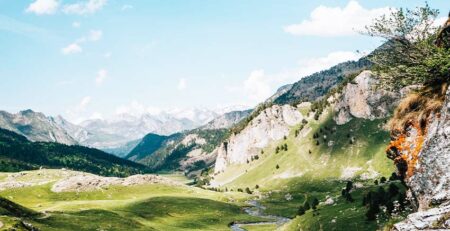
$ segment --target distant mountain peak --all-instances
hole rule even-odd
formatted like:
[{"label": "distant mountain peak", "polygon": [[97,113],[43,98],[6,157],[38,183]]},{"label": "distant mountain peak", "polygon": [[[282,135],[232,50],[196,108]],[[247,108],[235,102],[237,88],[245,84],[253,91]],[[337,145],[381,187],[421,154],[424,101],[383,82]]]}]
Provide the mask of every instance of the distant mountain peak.
[{"label": "distant mountain peak", "polygon": [[57,123],[53,117],[48,117],[40,112],[36,112],[30,109],[26,109],[15,114],[4,112],[0,113],[0,127],[14,132],[24,136],[31,141],[54,142],[66,144],[70,145],[77,144],[74,138],[71,137],[66,130]]}]

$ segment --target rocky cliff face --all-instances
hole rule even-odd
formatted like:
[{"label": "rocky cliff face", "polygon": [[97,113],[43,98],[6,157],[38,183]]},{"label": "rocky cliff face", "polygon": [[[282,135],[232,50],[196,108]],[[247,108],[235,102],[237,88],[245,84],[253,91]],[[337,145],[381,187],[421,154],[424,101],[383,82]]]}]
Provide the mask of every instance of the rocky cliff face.
[{"label": "rocky cliff face", "polygon": [[205,129],[215,129],[230,128],[234,125],[238,123],[242,120],[248,116],[249,116],[252,111],[253,110],[247,110],[243,111],[235,111],[223,114],[224,115],[219,116],[213,120],[211,121],[206,125],[200,128]]},{"label": "rocky cliff face", "polygon": [[26,110],[15,114],[12,114],[4,111],[0,111],[0,128],[3,128],[24,136],[31,141],[50,142],[54,142],[71,145],[78,143],[67,133],[67,131],[63,128],[56,122],[54,118],[45,116],[44,114],[30,110]]},{"label": "rocky cliff face", "polygon": [[400,134],[396,134],[388,150],[388,155],[395,160],[400,173],[409,187],[412,199],[416,206],[418,212],[408,216],[407,220],[395,225],[395,229],[400,230],[426,230],[435,229],[446,230],[450,229],[450,119],[450,91],[447,91],[445,102],[440,112],[431,114],[427,118],[428,124],[420,124],[416,121],[410,121],[404,130]]},{"label": "rocky cliff face", "polygon": [[343,91],[335,106],[335,115],[334,120],[339,124],[345,124],[353,118],[374,119],[387,117],[393,109],[400,98],[400,94],[376,88],[377,80],[371,71],[364,71],[356,77],[353,82],[349,83],[343,90]]},{"label": "rocky cliff face", "polygon": [[247,127],[238,134],[233,135],[219,147],[217,159],[215,165],[215,173],[218,173],[226,169],[229,164],[240,164],[245,163],[253,156],[259,154],[260,150],[268,145],[270,142],[282,139],[289,134],[290,127],[300,123],[304,117],[302,115],[297,109],[288,105],[281,106],[275,105],[262,111],[256,118],[251,121]]}]

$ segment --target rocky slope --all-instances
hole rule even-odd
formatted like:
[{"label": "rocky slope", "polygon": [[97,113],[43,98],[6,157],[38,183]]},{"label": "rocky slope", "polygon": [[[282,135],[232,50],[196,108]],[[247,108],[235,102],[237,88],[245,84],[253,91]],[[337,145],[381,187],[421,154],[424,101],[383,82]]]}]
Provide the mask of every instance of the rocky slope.
[{"label": "rocky slope", "polygon": [[54,118],[45,116],[44,114],[30,110],[26,110],[13,114],[4,111],[0,111],[0,128],[3,128],[24,136],[31,141],[51,142],[55,142],[70,145],[77,144],[77,141],[71,137],[65,129],[59,125],[57,121],[56,122]]},{"label": "rocky slope", "polygon": [[400,94],[398,93],[389,92],[385,90],[377,88],[378,80],[371,71],[364,71],[353,80],[345,86],[334,108],[335,110],[335,114],[334,119],[338,125],[345,124],[353,118],[372,119],[386,118],[393,110],[400,98]]},{"label": "rocky slope", "polygon": [[342,63],[323,71],[315,73],[309,76],[303,78],[291,86],[288,86],[283,94],[275,94],[270,100],[277,104],[283,105],[284,104],[290,104],[302,101],[303,102],[312,102],[328,93],[329,90],[344,80],[346,75],[358,73],[370,66],[371,65],[366,56],[357,61],[350,61]]},{"label": "rocky slope", "polygon": [[218,148],[218,156],[215,165],[215,174],[225,170],[228,164],[240,164],[245,163],[253,156],[259,154],[260,150],[268,145],[270,142],[279,140],[288,135],[290,130],[290,127],[300,123],[305,117],[294,107],[287,105],[281,106],[275,105],[264,110],[250,122],[250,124],[239,133],[233,135]]},{"label": "rocky slope", "polygon": [[106,120],[102,119],[90,120],[82,122],[79,126],[67,126],[69,133],[77,139],[80,143],[84,145],[101,149],[106,151],[111,150],[116,154],[123,155],[127,155],[121,150],[128,150],[133,148],[130,142],[142,139],[145,136],[150,133],[167,136],[177,133],[188,131],[201,127],[203,129],[217,129],[228,128],[248,115],[249,111],[228,111],[233,108],[225,108],[219,111],[192,108],[194,109],[164,111],[157,114],[152,114],[146,113],[141,115],[119,114],[115,118]]},{"label": "rocky slope", "polygon": [[420,125],[415,120],[410,121],[402,132],[393,136],[393,140],[389,149],[388,154],[391,158],[395,159],[399,172],[404,178],[405,183],[409,186],[412,199],[418,212],[408,216],[407,220],[395,225],[396,230],[426,230],[435,229],[446,230],[450,229],[450,124],[450,91],[447,90],[446,99],[442,108],[439,112],[430,114],[426,120],[428,124]]},{"label": "rocky slope", "polygon": [[230,128],[234,125],[238,123],[249,115],[253,111],[251,110],[247,110],[243,111],[235,111],[223,114],[224,115],[219,116],[201,128],[204,129],[217,129]]},{"label": "rocky slope", "polygon": [[228,130],[224,129],[213,129],[209,130],[205,129],[197,129],[182,133],[178,133],[168,136],[162,136],[154,134],[148,134],[125,158],[147,165],[154,170],[179,170],[184,171],[187,173],[199,171],[213,164],[217,153],[213,151],[228,135]]}]

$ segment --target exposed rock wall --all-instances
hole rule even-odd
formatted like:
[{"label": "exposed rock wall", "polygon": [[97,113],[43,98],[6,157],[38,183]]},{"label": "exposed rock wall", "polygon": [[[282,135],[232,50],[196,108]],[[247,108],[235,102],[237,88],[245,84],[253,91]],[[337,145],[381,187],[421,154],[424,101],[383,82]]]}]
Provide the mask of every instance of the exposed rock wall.
[{"label": "exposed rock wall", "polygon": [[450,230],[450,91],[447,91],[446,100],[443,107],[440,112],[429,116],[427,126],[424,128],[413,122],[406,128],[404,133],[398,135],[388,151],[391,158],[395,158],[400,171],[405,171],[404,177],[416,204],[418,212],[408,216],[407,220],[395,225],[396,230],[428,230],[433,229]]},{"label": "exposed rock wall", "polygon": [[344,124],[348,122],[353,118],[375,119],[387,117],[394,107],[395,107],[396,103],[400,97],[400,94],[395,93],[380,89],[377,89],[377,80],[371,71],[364,71],[356,77],[353,82],[349,83],[343,90],[342,94],[335,105],[335,115],[334,119],[337,124]]},{"label": "exposed rock wall", "polygon": [[258,155],[261,149],[267,146],[272,141],[279,140],[288,135],[291,127],[301,122],[304,117],[302,115],[296,108],[289,105],[279,106],[280,105],[275,105],[262,111],[256,118],[251,121],[247,127],[238,134],[233,135],[224,143],[219,147],[217,159],[215,165],[215,173],[223,171],[230,164],[243,164],[254,155]]},{"label": "exposed rock wall", "polygon": [[12,114],[4,111],[0,111],[0,127],[14,132],[24,136],[31,141],[46,142],[55,142],[69,145],[73,145],[78,143],[56,122],[55,122],[54,118],[45,116],[43,113],[35,112],[31,110],[27,110]]},{"label": "exposed rock wall", "polygon": [[205,129],[215,129],[230,128],[244,119],[251,114],[252,110],[246,110],[244,111],[235,111],[223,114],[224,115],[218,116],[218,117],[211,121],[206,125],[200,128]]}]

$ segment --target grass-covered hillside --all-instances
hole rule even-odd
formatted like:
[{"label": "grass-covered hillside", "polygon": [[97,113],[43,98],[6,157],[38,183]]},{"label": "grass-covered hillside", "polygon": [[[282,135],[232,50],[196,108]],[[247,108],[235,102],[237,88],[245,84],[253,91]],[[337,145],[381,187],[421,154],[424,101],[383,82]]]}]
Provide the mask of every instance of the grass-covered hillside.
[{"label": "grass-covered hillside", "polygon": [[140,173],[143,173],[149,170],[144,166],[127,160],[122,159],[99,150],[80,146],[70,146],[56,143],[36,142],[30,142],[24,137],[8,130],[0,129],[0,172],[11,172],[44,168],[65,168],[88,172],[101,175],[110,176],[127,176]]},{"label": "grass-covered hillside", "polygon": [[72,192],[52,192],[52,186],[57,182],[66,178],[62,177],[69,172],[58,170],[41,170],[18,173],[0,173],[0,184],[7,182],[12,176],[16,182],[31,183],[27,186],[0,190],[0,197],[4,198],[12,204],[17,212],[12,213],[3,206],[4,199],[0,199],[0,220],[5,226],[4,228],[19,226],[23,223],[27,223],[40,230],[229,230],[228,225],[235,221],[259,221],[260,219],[245,214],[240,207],[249,196],[242,193],[219,193],[186,186],[179,184],[167,184],[163,183],[128,186],[112,186],[100,188],[96,190]]},{"label": "grass-covered hillside", "polygon": [[[266,208],[266,213],[287,217],[295,219],[284,227],[287,230],[297,230],[300,226],[304,230],[366,230],[375,230],[381,226],[374,221],[369,221],[366,216],[367,206],[362,205],[363,197],[370,191],[379,189],[374,183],[384,177],[388,179],[394,171],[394,166],[386,156],[385,149],[389,141],[389,134],[384,128],[387,119],[370,120],[354,119],[343,125],[337,125],[332,118],[332,110],[326,110],[318,120],[314,120],[311,115],[306,125],[301,124],[292,128],[289,136],[278,142],[274,143],[263,149],[257,157],[252,159],[246,164],[229,166],[223,173],[213,176],[213,186],[226,191],[247,191],[263,195],[261,202]],[[310,204],[314,198],[320,202],[317,211],[308,210],[305,215],[297,217],[300,208],[306,203]],[[353,202],[349,202],[342,194],[343,189],[349,180],[355,185],[351,190]],[[323,205],[329,198],[333,201],[333,205]],[[308,110],[301,108],[301,112],[306,114]],[[402,187],[396,180],[393,184]],[[391,182],[387,182],[384,187],[388,187]],[[383,226],[389,219],[382,222]]]}]

